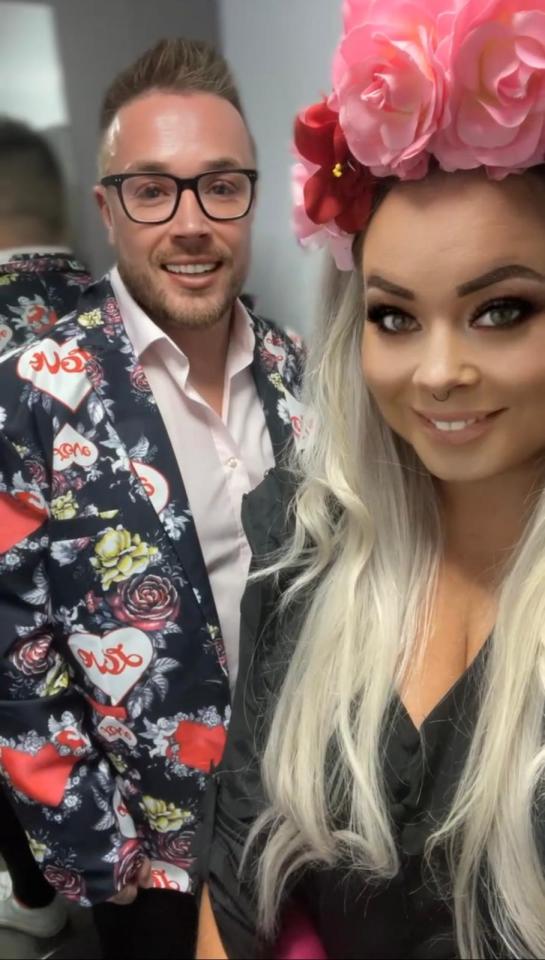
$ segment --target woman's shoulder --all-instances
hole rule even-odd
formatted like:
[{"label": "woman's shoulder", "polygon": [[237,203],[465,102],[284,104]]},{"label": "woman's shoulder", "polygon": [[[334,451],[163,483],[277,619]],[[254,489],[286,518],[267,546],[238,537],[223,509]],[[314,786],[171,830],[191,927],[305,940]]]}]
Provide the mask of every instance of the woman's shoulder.
[{"label": "woman's shoulder", "polygon": [[270,556],[284,546],[290,533],[289,507],[297,488],[297,482],[294,473],[287,467],[277,466],[266,472],[262,482],[253,490],[243,497],[242,510],[242,521],[254,558],[262,559]]}]

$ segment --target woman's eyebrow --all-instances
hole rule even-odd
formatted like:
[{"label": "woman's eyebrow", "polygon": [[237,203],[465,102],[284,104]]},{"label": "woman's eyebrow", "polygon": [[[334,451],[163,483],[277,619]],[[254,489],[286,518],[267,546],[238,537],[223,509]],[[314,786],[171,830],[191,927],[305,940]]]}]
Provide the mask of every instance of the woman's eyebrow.
[{"label": "woman's eyebrow", "polygon": [[507,279],[520,278],[537,280],[542,283],[545,283],[545,276],[532,268],[519,264],[510,264],[493,269],[472,280],[457,287],[457,296],[464,297]]},{"label": "woman's eyebrow", "polygon": [[373,287],[395,296],[409,300],[416,300],[414,292],[397,284],[390,281],[378,274],[372,273],[366,280],[366,289]]}]

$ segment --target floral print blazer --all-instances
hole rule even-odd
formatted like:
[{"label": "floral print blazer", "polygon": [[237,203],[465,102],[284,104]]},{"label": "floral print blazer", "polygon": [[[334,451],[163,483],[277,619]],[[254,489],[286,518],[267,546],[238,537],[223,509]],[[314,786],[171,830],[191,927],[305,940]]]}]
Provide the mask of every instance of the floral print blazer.
[{"label": "floral print blazer", "polygon": [[60,253],[17,254],[12,260],[0,264],[0,354],[4,351],[27,343],[49,331],[59,319],[74,310],[83,289],[93,281],[85,267],[70,254]]},{"label": "floral print blazer", "polygon": [[[0,363],[0,770],[45,876],[62,894],[85,905],[107,899],[131,879],[143,856],[151,858],[154,885],[181,891],[190,890],[191,845],[209,772],[222,756],[230,710],[225,654],[211,589],[183,481],[147,379],[128,338],[109,282],[105,279],[85,290],[77,309],[36,342],[6,356]],[[301,380],[301,348],[277,326],[252,315],[256,338],[253,373],[278,460],[287,444],[302,432],[302,408],[297,398]]]}]

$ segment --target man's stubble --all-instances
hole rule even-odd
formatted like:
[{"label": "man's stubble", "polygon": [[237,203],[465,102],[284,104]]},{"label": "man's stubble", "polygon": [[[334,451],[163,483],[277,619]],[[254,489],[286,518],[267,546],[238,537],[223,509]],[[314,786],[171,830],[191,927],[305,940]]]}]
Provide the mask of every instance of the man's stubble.
[{"label": "man's stubble", "polygon": [[241,271],[232,270],[225,290],[212,296],[205,294],[185,297],[178,309],[174,306],[176,299],[175,294],[168,296],[165,291],[159,288],[140,271],[133,269],[127,262],[120,258],[118,264],[119,272],[128,291],[147,316],[163,330],[168,331],[169,328],[210,329],[231,312],[235,302],[242,291],[245,278]]}]

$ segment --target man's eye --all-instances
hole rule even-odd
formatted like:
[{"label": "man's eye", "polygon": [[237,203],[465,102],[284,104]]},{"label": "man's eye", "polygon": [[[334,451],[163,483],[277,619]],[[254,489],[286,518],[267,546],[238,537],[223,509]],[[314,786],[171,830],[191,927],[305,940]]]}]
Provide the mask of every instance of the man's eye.
[{"label": "man's eye", "polygon": [[402,312],[391,307],[383,306],[379,306],[368,309],[367,320],[371,323],[375,324],[382,332],[389,334],[408,333],[419,329],[417,321],[410,315]]},{"label": "man's eye", "polygon": [[207,192],[217,196],[232,196],[236,191],[236,187],[232,184],[226,181],[218,181],[207,187]]},{"label": "man's eye", "polygon": [[156,185],[150,185],[139,188],[136,195],[140,199],[146,199],[151,200],[156,199],[164,195],[164,190]]},{"label": "man's eye", "polygon": [[514,327],[521,323],[531,314],[533,307],[528,301],[510,298],[491,302],[480,308],[479,312],[472,321],[472,326],[479,328],[493,328],[497,329]]}]

